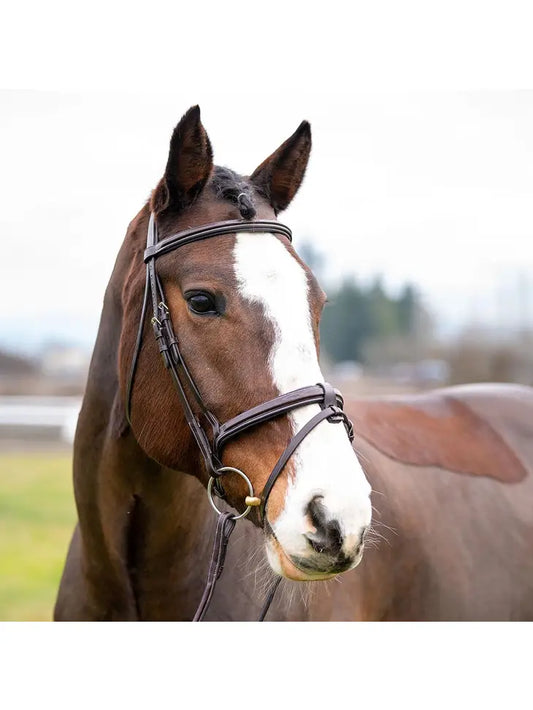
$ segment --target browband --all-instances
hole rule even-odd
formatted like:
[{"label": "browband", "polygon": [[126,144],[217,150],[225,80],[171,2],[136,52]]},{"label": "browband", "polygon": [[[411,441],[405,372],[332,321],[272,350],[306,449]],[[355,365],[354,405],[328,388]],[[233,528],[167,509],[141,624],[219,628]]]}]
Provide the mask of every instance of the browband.
[{"label": "browband", "polygon": [[181,246],[213,237],[240,232],[266,232],[280,234],[292,242],[292,232],[287,226],[273,220],[246,221],[242,220],[229,220],[212,223],[206,226],[188,229],[165,238],[158,242],[148,246],[144,253],[144,262],[146,263],[153,258],[169,252]]}]

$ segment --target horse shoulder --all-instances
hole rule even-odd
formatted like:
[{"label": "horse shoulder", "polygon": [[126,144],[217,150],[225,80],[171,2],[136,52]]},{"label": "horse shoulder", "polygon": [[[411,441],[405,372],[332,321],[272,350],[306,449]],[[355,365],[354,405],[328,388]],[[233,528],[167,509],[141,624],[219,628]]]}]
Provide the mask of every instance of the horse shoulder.
[{"label": "horse shoulder", "polygon": [[353,421],[356,434],[391,459],[416,466],[433,466],[468,475],[490,477],[505,483],[518,483],[527,477],[533,465],[533,443],[533,388],[499,385],[479,385],[441,389],[426,393],[354,400],[348,403],[348,412]]}]

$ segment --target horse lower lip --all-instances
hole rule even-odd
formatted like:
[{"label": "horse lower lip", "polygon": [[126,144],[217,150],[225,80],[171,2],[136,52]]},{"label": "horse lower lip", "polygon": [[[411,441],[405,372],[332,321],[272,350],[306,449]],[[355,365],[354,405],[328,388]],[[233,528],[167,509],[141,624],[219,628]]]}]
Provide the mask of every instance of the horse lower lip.
[{"label": "horse lower lip", "polygon": [[[280,560],[285,562],[281,565],[284,575],[291,579],[299,581],[317,581],[329,579],[345,571],[351,567],[354,561],[350,560],[350,564],[341,566],[335,565],[335,561],[331,560],[329,566],[321,566],[313,563],[309,560],[296,556],[290,556],[279,543],[274,534],[271,538],[277,551]],[[290,573],[291,567],[294,571],[293,575]]]},{"label": "horse lower lip", "polygon": [[308,560],[304,558],[291,558],[292,563],[300,570],[306,573],[325,575],[334,575],[342,573],[350,569],[354,561],[355,560],[347,560],[341,563],[332,562],[326,566],[319,565],[312,559]]}]

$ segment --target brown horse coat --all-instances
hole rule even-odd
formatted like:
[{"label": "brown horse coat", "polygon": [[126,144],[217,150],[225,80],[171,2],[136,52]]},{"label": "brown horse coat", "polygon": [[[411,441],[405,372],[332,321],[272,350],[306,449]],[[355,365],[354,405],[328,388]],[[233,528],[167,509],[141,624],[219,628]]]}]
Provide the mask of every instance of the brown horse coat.
[{"label": "brown horse coat", "polygon": [[[283,620],[502,620],[533,619],[533,389],[510,385],[480,385],[446,389],[422,395],[353,400],[346,407],[355,424],[357,452],[374,490],[375,528],[383,537],[377,548],[368,549],[361,564],[336,582],[284,583],[268,618]],[[213,517],[202,486],[193,477],[149,464],[151,480],[141,496],[134,501],[128,493],[128,480],[139,466],[148,464],[129,437],[107,444],[124,450],[106,455],[127,456],[129,468],[118,481],[96,474],[83,487],[80,520],[84,520],[84,502],[92,516],[84,555],[78,528],[74,536],[56,610],[56,618],[113,619],[190,619],[201,593],[209,557]],[[236,531],[208,619],[231,620],[256,619],[267,583],[254,573],[262,545],[261,532],[245,520]],[[132,532],[143,545],[134,567],[128,564],[128,537]],[[193,510],[196,528],[182,522],[189,520]]]}]

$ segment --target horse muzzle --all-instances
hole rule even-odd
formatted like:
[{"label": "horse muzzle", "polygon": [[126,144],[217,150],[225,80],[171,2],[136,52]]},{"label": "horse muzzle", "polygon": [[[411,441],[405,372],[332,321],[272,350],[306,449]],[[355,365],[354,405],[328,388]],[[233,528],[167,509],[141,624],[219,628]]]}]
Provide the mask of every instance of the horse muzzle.
[{"label": "horse muzzle", "polygon": [[364,547],[364,536],[367,529],[366,525],[359,527],[356,534],[346,534],[342,523],[337,519],[328,515],[328,510],[322,502],[322,496],[314,496],[308,505],[301,532],[289,536],[286,531],[282,530],[282,537],[277,535],[272,524],[265,524],[267,556],[273,570],[283,576],[299,581],[326,579],[340,574],[357,566],[362,558]]}]

